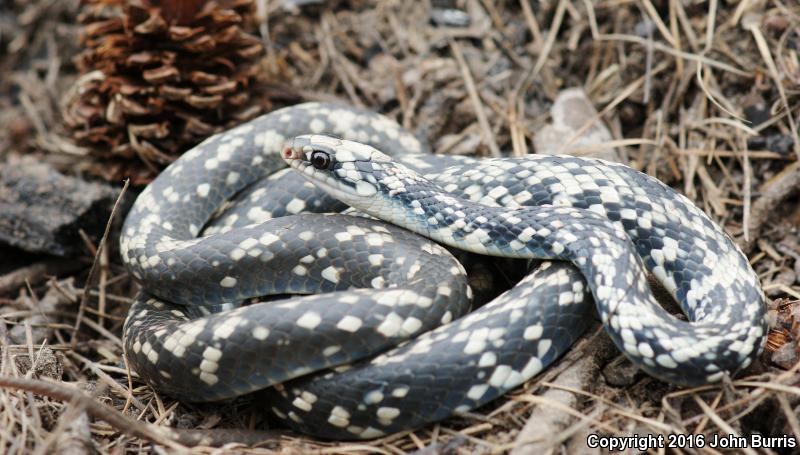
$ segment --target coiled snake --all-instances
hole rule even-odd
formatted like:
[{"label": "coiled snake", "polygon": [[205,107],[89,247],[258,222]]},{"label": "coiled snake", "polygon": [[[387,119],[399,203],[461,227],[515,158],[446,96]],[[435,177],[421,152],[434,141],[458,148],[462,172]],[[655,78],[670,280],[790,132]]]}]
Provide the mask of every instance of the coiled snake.
[{"label": "coiled snake", "polygon": [[[335,440],[372,438],[434,421],[478,407],[533,377],[566,350],[590,322],[592,299],[609,336],[632,361],[653,376],[686,386],[714,382],[749,365],[762,348],[766,330],[764,296],[744,254],[700,209],[659,181],[624,166],[586,158],[550,156],[477,160],[426,156],[420,142],[384,116],[341,105],[309,103],[279,110],[212,138],[181,156],[141,193],[123,225],[120,253],[141,288],[124,326],[126,353],[137,374],[157,389],[186,401],[215,401],[271,387],[264,405],[298,431]],[[486,255],[563,260],[546,264],[489,304],[467,314],[471,292],[462,265],[437,243]],[[675,319],[656,303],[643,276],[649,269],[679,303],[690,322]],[[300,212],[339,211],[346,207],[331,197],[386,222],[359,216]],[[241,306],[247,300],[277,294],[315,294]],[[325,132],[360,142],[303,134]]]}]

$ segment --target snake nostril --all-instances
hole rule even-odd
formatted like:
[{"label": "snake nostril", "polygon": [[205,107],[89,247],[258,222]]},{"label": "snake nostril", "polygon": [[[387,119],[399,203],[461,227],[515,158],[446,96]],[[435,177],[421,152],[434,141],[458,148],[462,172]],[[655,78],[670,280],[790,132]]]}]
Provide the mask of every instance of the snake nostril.
[{"label": "snake nostril", "polygon": [[294,152],[292,148],[290,147],[285,147],[282,152],[284,159],[290,159],[294,157]]}]

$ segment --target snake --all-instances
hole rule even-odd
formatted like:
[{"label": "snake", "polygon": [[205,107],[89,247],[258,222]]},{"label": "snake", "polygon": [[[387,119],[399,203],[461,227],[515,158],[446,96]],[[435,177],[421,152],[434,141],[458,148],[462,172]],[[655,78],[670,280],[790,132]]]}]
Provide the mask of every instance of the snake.
[{"label": "snake", "polygon": [[[764,293],[747,258],[723,230],[688,199],[660,181],[627,166],[585,157],[545,155],[483,159],[432,155],[421,141],[384,115],[342,104],[313,102],[282,108],[208,139],[173,162],[140,193],[124,221],[119,241],[122,260],[140,287],[123,326],[124,351],[137,376],[158,391],[187,402],[214,402],[257,392],[263,409],[297,432],[332,440],[370,439],[423,426],[480,407],[535,377],[564,353],[593,322],[593,307],[611,339],[628,359],[652,376],[684,387],[718,382],[747,368],[763,349],[767,325]],[[471,309],[473,292],[467,272],[458,257],[460,252],[540,262],[518,283],[482,307]],[[649,271],[680,306],[685,318],[672,316],[657,302],[645,278]]]}]

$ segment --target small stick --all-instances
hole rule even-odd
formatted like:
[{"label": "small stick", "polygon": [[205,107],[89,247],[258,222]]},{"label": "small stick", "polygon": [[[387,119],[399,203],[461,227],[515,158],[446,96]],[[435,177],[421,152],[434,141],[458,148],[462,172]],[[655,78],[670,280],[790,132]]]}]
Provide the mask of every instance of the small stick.
[{"label": "small stick", "polygon": [[71,336],[72,337],[71,344],[73,350],[75,350],[77,343],[77,333],[80,327],[89,297],[90,284],[93,280],[100,257],[100,252],[104,248],[109,235],[113,220],[125,193],[130,183],[130,179],[126,179],[118,197],[112,209],[102,237],[98,246],[93,262],[86,280],[86,284],[83,290],[83,294],[76,319]]},{"label": "small stick", "polygon": [[78,406],[84,407],[87,413],[97,418],[104,420],[114,427],[128,434],[158,443],[179,451],[185,451],[186,448],[177,443],[164,429],[145,423],[137,421],[125,416],[109,406],[96,401],[79,391],[62,384],[30,379],[5,376],[0,376],[0,386],[10,388],[23,390],[67,402],[71,402]]},{"label": "small stick", "polygon": [[476,113],[477,118],[483,134],[483,138],[490,150],[490,154],[494,157],[501,157],[500,150],[493,132],[486,116],[480,96],[475,86],[475,84],[460,48],[454,40],[450,40],[450,46],[453,52],[455,58],[460,67],[465,84]]}]

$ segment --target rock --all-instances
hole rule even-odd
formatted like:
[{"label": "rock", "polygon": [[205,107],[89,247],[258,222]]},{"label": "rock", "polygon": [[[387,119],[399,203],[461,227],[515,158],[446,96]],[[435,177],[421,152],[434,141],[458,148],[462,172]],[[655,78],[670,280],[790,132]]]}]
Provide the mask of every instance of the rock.
[{"label": "rock", "polygon": [[581,88],[571,88],[560,92],[551,108],[552,124],[546,126],[534,136],[534,145],[537,153],[544,154],[571,154],[581,150],[575,155],[589,156],[616,162],[626,162],[618,150],[612,147],[604,148],[597,148],[598,144],[614,140],[611,133],[601,120],[597,120],[585,131],[567,146],[567,142],[589,122],[598,115],[596,110]]},{"label": "rock", "polygon": [[62,175],[48,165],[27,157],[20,159],[10,158],[7,162],[0,164],[0,242],[31,252],[62,256],[75,255],[85,250],[78,231],[83,230],[91,237],[100,238],[114,203],[117,192],[110,186],[87,182],[76,178]]}]

